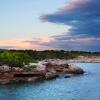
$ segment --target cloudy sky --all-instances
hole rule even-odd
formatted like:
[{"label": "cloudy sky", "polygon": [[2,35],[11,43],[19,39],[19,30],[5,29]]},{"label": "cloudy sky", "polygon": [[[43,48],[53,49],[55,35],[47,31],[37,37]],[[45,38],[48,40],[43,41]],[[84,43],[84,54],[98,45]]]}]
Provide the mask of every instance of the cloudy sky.
[{"label": "cloudy sky", "polygon": [[100,0],[0,0],[0,48],[5,49],[33,49],[40,50],[55,49],[62,50],[60,49],[68,50],[72,50],[93,51],[100,51],[100,4]]}]

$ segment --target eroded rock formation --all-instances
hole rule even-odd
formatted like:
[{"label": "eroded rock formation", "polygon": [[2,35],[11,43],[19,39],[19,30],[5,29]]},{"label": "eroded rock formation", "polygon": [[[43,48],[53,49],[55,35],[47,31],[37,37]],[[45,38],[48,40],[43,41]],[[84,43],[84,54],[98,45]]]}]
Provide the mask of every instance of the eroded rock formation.
[{"label": "eroded rock formation", "polygon": [[[56,78],[61,74],[74,74],[72,75],[77,74],[83,74],[84,72],[81,68],[77,67],[73,66],[75,65],[64,64],[60,65],[48,63],[45,65],[45,69],[40,71],[41,70],[33,69],[31,71],[27,71],[23,70],[23,69],[19,71],[20,70],[15,70],[3,72],[0,74],[0,84],[4,84],[20,82],[34,82],[42,80],[48,80]],[[68,76],[64,77],[67,78],[67,77]]]}]

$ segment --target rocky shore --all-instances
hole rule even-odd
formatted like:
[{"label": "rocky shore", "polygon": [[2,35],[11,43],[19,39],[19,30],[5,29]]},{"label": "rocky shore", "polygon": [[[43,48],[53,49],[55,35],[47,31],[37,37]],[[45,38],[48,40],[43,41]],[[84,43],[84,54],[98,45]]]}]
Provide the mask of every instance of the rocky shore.
[{"label": "rocky shore", "polygon": [[61,64],[74,63],[100,63],[100,56],[97,57],[97,56],[88,57],[80,56],[78,58],[68,59],[70,60],[62,59],[48,59],[44,60],[45,63],[45,61],[55,64]]},{"label": "rocky shore", "polygon": [[[33,83],[38,81],[45,80],[50,80],[56,78],[60,76],[60,74],[63,74],[68,75],[64,78],[69,78],[68,74],[69,75],[70,74],[75,75],[84,74],[84,73],[83,69],[80,68],[73,65],[65,64],[59,64],[49,63],[45,63],[47,64],[40,66],[35,67],[37,68],[31,68],[30,66],[30,69],[26,70],[22,68],[16,68],[11,70],[5,71],[0,72],[0,84],[8,84],[12,83],[25,82],[33,82]],[[42,67],[44,68],[41,68]]]}]

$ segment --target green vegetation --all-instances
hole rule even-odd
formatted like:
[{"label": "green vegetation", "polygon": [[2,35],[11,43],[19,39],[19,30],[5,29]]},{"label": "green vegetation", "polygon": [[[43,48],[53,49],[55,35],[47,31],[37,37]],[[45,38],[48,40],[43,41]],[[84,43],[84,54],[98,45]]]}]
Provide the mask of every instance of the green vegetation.
[{"label": "green vegetation", "polygon": [[30,64],[28,63],[33,62],[32,57],[30,56],[26,53],[19,52],[15,51],[17,52],[3,51],[5,52],[1,52],[0,55],[0,65],[4,65],[5,64],[11,67],[22,67],[26,64]]},{"label": "green vegetation", "polygon": [[70,59],[75,58],[79,56],[90,56],[88,57],[93,56],[100,56],[100,52],[92,52],[76,51],[72,51],[56,50],[49,50],[41,51],[25,50],[0,50],[0,65],[1,65],[5,64],[10,66],[13,67],[22,67],[26,64],[29,64],[31,62],[36,62],[36,60],[51,59]]},{"label": "green vegetation", "polygon": [[[100,52],[91,52],[77,51],[71,51],[57,50],[50,50],[40,51],[26,50],[19,50],[19,52],[23,52],[29,54],[32,58],[37,60],[50,59],[70,59],[75,58],[79,56],[100,56]],[[12,51],[11,49],[11,52],[15,52],[15,50]]]}]

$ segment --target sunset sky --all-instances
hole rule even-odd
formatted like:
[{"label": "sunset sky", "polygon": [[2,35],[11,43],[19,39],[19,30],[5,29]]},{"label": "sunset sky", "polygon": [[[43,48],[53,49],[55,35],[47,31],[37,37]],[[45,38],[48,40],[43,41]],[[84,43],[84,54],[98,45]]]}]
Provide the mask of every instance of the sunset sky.
[{"label": "sunset sky", "polygon": [[0,49],[23,49],[44,50],[52,49],[57,50],[72,50],[93,51],[100,51],[100,0],[0,0]]}]

